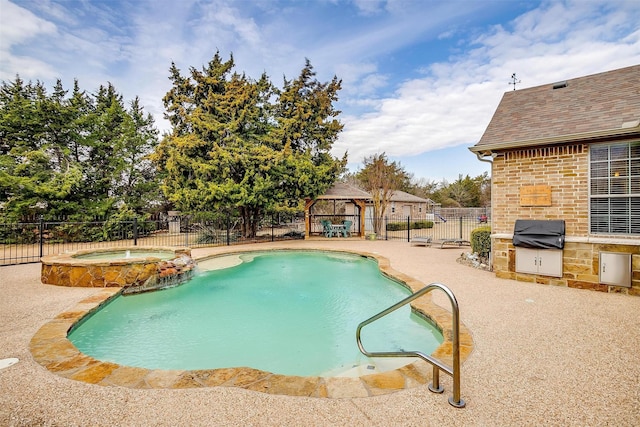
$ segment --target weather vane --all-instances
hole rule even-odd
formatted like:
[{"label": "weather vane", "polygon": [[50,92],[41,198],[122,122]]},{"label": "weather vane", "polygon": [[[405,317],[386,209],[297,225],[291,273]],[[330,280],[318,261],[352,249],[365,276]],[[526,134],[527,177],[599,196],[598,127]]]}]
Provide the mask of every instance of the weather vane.
[{"label": "weather vane", "polygon": [[512,81],[507,84],[513,85],[513,89],[515,92],[516,88],[516,84],[520,83],[521,81],[517,79],[516,74],[517,73],[513,73],[511,77]]}]

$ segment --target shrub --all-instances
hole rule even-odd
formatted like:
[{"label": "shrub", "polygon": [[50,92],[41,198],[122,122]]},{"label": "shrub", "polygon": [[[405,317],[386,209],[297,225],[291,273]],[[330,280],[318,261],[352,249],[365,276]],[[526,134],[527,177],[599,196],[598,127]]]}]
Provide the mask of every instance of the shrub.
[{"label": "shrub", "polygon": [[[418,229],[433,228],[434,224],[432,221],[414,221],[409,224],[410,229]],[[407,229],[407,221],[403,222],[392,222],[388,223],[386,227],[387,231],[398,231]]]},{"label": "shrub", "polygon": [[405,222],[390,222],[389,224],[388,222],[386,227],[387,231],[393,231],[406,230],[407,228],[407,223]]},{"label": "shrub", "polygon": [[103,222],[77,222],[61,223],[56,226],[52,226],[49,230],[52,240],[58,242],[80,242],[105,241],[105,234],[103,230]]},{"label": "shrub", "polygon": [[124,207],[111,214],[103,224],[102,235],[96,238],[102,241],[106,241],[124,239],[133,239],[133,222],[136,217],[136,213],[132,208]]},{"label": "shrub", "polygon": [[305,232],[298,231],[294,230],[292,230],[282,235],[282,237],[294,239],[304,239]]},{"label": "shrub", "polygon": [[471,241],[472,251],[476,253],[482,257],[488,257],[491,250],[491,226],[482,226],[475,229],[471,232]]},{"label": "shrub", "polygon": [[434,222],[432,221],[422,220],[420,221],[416,221],[412,223],[411,224],[411,228],[414,229],[428,229],[433,228],[434,224]]}]

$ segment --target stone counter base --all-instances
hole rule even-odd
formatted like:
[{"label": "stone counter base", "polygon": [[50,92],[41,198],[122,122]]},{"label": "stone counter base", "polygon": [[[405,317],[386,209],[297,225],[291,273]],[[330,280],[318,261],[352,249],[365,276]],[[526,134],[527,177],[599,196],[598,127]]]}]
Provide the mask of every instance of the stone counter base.
[{"label": "stone counter base", "polygon": [[[511,239],[494,238],[492,242],[493,260],[493,268],[497,277],[501,278],[574,288],[640,296],[640,246],[615,244],[566,242],[563,251],[563,277],[553,277],[515,272],[516,252]],[[600,252],[632,253],[632,284],[631,288],[603,284],[599,282]]]}]

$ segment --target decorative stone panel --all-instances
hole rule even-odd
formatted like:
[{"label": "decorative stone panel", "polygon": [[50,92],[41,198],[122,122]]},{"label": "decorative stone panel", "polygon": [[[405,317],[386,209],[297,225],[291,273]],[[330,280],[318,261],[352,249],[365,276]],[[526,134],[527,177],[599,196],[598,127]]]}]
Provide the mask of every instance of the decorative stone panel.
[{"label": "decorative stone panel", "polygon": [[[140,292],[168,286],[179,283],[190,277],[195,264],[190,256],[190,249],[186,248],[151,247],[139,247],[123,248],[117,247],[78,251],[79,252],[47,256],[42,258],[41,277],[42,283],[61,286],[76,287],[123,287],[125,293]],[[130,259],[96,260],[78,258],[75,256],[96,252],[123,252],[129,249],[134,256]],[[173,252],[174,258],[169,261],[163,261],[153,256],[135,257],[135,251],[154,251]]]},{"label": "decorative stone panel", "polygon": [[[492,244],[494,249],[493,268],[497,277],[557,286],[564,286],[573,288],[594,290],[602,292],[617,293],[640,296],[640,246],[634,245],[603,243],[566,242],[563,252],[563,276],[559,278],[515,272],[515,249],[510,238],[494,238]],[[603,284],[599,283],[599,256],[600,252],[632,253],[632,284],[630,288]]]}]

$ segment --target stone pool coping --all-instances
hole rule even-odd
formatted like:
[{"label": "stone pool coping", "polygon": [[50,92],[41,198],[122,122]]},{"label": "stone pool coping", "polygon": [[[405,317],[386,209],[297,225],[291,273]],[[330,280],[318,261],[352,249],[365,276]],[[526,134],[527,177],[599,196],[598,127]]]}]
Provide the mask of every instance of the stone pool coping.
[{"label": "stone pool coping", "polygon": [[[158,268],[161,263],[168,263],[158,257],[150,256],[135,256],[136,253],[151,252],[160,252],[173,253],[175,259],[183,255],[191,257],[191,248],[177,246],[173,247],[165,246],[125,246],[88,249],[81,249],[74,252],[48,255],[41,258],[41,279],[42,283],[60,286],[81,287],[113,287],[140,286],[154,276],[158,275]],[[124,252],[129,251],[135,255],[129,258],[103,259],[85,259],[77,257],[84,255],[117,252]]]},{"label": "stone pool coping", "polygon": [[[73,325],[120,293],[122,288],[103,288],[94,295],[80,301],[76,306],[60,314],[40,328],[30,341],[30,349],[35,361],[53,373],[65,378],[105,386],[117,386],[141,389],[175,389],[224,386],[235,387],[272,394],[326,398],[350,398],[382,395],[427,384],[432,378],[432,366],[426,362],[419,360],[394,370],[357,377],[305,377],[281,375],[245,367],[202,370],[158,370],[120,365],[95,359],[82,353],[68,340],[67,335]],[[431,355],[452,365],[451,313],[432,302],[430,293],[411,303],[413,310],[430,319],[443,333],[444,341]],[[414,292],[422,288],[425,284],[392,268],[388,259],[379,255],[360,251],[316,249],[303,249],[310,251],[342,252],[365,256],[376,260],[382,273],[402,283]],[[460,323],[460,362],[464,362],[473,350],[473,340],[467,328]],[[230,251],[200,258],[201,261],[249,252],[266,252],[255,248],[243,250],[234,249]],[[282,248],[269,250],[296,250],[300,249]]]}]

